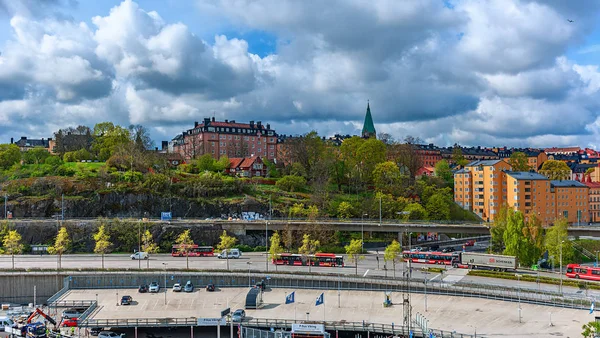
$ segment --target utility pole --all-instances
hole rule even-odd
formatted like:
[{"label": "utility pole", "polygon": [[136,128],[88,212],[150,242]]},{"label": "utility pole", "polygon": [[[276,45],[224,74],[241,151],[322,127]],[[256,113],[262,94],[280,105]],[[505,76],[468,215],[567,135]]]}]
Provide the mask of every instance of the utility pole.
[{"label": "utility pole", "polygon": [[382,224],[382,197],[380,194],[379,205],[379,226],[383,225]]},{"label": "utility pole", "polygon": [[563,280],[562,282],[563,277],[562,268],[562,248],[564,241],[563,239],[560,244],[560,279],[560,285],[559,290],[562,295],[562,286]]},{"label": "utility pole", "polygon": [[520,291],[520,280],[521,276],[520,274],[516,274],[516,276],[518,280],[518,311],[519,323],[521,323],[521,308]]},{"label": "utility pole", "polygon": [[62,213],[61,218],[63,222],[64,220],[64,192],[61,196],[61,215]]}]

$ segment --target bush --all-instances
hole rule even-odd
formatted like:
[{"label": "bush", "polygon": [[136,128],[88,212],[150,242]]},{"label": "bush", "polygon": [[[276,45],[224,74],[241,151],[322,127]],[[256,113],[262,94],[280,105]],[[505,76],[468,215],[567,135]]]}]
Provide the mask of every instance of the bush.
[{"label": "bush", "polygon": [[276,186],[285,191],[290,192],[295,192],[302,191],[306,186],[307,182],[304,177],[291,175],[288,175],[283,177],[277,181]]},{"label": "bush", "polygon": [[59,156],[50,156],[45,159],[45,164],[48,165],[56,167],[57,166],[61,165],[63,162],[60,158]]},{"label": "bush", "polygon": [[56,175],[61,176],[71,177],[75,175],[76,171],[75,169],[64,164],[62,164],[56,168],[55,173]]}]

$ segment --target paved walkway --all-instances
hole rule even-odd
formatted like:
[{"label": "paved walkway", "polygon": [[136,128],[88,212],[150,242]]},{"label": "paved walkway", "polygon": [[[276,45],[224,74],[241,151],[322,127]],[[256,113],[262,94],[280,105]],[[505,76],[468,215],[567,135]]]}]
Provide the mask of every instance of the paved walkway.
[{"label": "paved walkway", "polygon": [[[522,304],[522,318],[520,324],[517,303],[468,298],[431,295],[427,296],[427,312],[425,312],[425,295],[412,294],[413,317],[418,312],[424,314],[429,320],[429,327],[463,333],[475,333],[491,337],[495,336],[512,337],[547,337],[551,336],[572,337],[579,337],[582,325],[594,319],[594,316],[583,310],[574,310]],[[229,307],[233,310],[242,307],[248,288],[229,288],[211,292],[197,290],[192,294],[167,292],[167,305],[165,305],[164,293],[152,294],[138,294],[136,290],[72,290],[63,297],[64,300],[93,300],[98,295],[100,309],[94,314],[93,319],[156,318],[184,318],[188,317],[211,318],[217,317],[222,309]],[[325,291],[325,306],[315,306],[315,300],[322,291],[312,290],[296,290],[296,303],[285,305],[285,295],[295,290],[273,289],[264,293],[264,307],[258,310],[247,310],[247,316],[251,318],[276,319],[305,319],[314,320],[367,322],[402,325],[403,311],[401,304],[389,308],[383,308],[384,292],[341,291],[338,304],[338,292],[334,290]],[[132,295],[135,302],[130,306],[117,306],[117,299],[124,294]],[[393,293],[392,300],[398,304],[402,303],[402,293]]]}]

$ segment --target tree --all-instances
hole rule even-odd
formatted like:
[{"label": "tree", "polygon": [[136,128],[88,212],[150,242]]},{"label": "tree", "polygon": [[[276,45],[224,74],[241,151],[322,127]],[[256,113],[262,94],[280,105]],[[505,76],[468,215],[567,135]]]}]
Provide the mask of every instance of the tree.
[{"label": "tree", "polygon": [[[159,246],[153,241],[153,237],[150,231],[146,230],[142,235],[142,251],[147,253],[148,254],[158,253]],[[149,259],[147,259],[147,268],[149,268]]]},{"label": "tree", "polygon": [[503,204],[496,215],[490,229],[491,237],[491,244],[490,249],[492,253],[497,252],[502,252],[504,249],[504,234],[506,230],[507,225],[507,221],[509,210],[508,206],[505,204]]},{"label": "tree", "polygon": [[229,269],[229,249],[231,249],[235,244],[237,240],[235,237],[229,236],[228,236],[226,231],[224,230],[221,236],[220,237],[220,242],[217,247],[218,250],[226,250],[227,256],[226,254],[227,262],[227,269]]},{"label": "tree", "polygon": [[141,125],[133,125],[133,124],[128,127],[130,134],[131,138],[136,148],[139,152],[143,152],[151,149],[154,147],[154,143],[147,128]]},{"label": "tree", "polygon": [[539,172],[541,174],[547,176],[551,180],[565,180],[569,179],[571,171],[565,162],[554,160],[549,160],[544,162]]},{"label": "tree", "polygon": [[438,161],[435,166],[435,176],[436,176],[443,180],[448,186],[453,186],[454,182],[454,176],[450,167],[447,161],[442,159],[443,160]]},{"label": "tree", "polygon": [[98,232],[93,235],[93,237],[96,243],[95,244],[94,253],[102,255],[102,269],[104,269],[104,255],[110,252],[112,244],[110,241],[110,237],[105,227],[105,225],[101,225],[98,230]]},{"label": "tree", "polygon": [[362,241],[359,239],[353,239],[349,244],[345,246],[346,254],[347,254],[349,259],[353,261],[355,265],[355,274],[358,275],[357,269],[358,267],[358,261],[364,259],[364,256],[362,256]]},{"label": "tree", "polygon": [[529,265],[536,264],[541,256],[544,245],[543,240],[543,229],[542,225],[541,220],[536,217],[533,213],[529,218],[525,225],[524,229],[524,234],[528,241],[527,252],[526,257],[523,258],[525,264]]},{"label": "tree", "polygon": [[313,260],[310,256],[316,253],[317,249],[320,245],[320,242],[317,240],[312,240],[310,235],[308,234],[304,234],[303,236],[302,245],[299,249],[298,252],[303,255],[304,255],[309,267],[309,274],[311,270],[311,265],[312,265],[314,261]]},{"label": "tree", "polygon": [[405,220],[427,220],[429,217],[427,211],[422,205],[416,202],[412,202],[414,203],[410,203],[404,208],[403,212],[405,213],[404,216]]},{"label": "tree", "polygon": [[19,147],[15,144],[0,144],[0,168],[7,169],[21,160],[21,153]]},{"label": "tree", "polygon": [[31,164],[36,164],[36,165],[44,163],[46,159],[50,156],[50,154],[46,148],[42,147],[35,147],[32,149],[27,150],[29,151],[24,152],[22,156],[24,163]]},{"label": "tree", "polygon": [[430,220],[448,220],[450,217],[450,206],[453,202],[445,195],[440,192],[438,192],[429,197],[426,205],[426,209]]},{"label": "tree", "polygon": [[[273,261],[277,260],[284,251],[281,245],[281,241],[279,233],[276,230],[271,237],[270,240],[270,246],[269,251],[270,257]],[[276,269],[277,271],[277,264],[275,264]]]},{"label": "tree", "polygon": [[511,154],[511,155],[508,162],[512,168],[512,171],[518,171],[516,172],[524,171],[528,171],[531,169],[528,163],[528,159],[526,154],[522,152],[515,152]]},{"label": "tree", "polygon": [[310,205],[307,210],[307,218],[312,221],[314,221],[318,218],[319,214],[319,210],[317,206],[315,205]]},{"label": "tree", "polygon": [[[528,228],[525,223],[523,214],[519,211],[508,210],[507,216],[506,229],[504,233],[504,240],[505,248],[503,253],[506,255],[516,256],[521,263],[526,266],[537,260],[537,257],[534,257],[535,251],[534,242],[529,235]],[[538,225],[534,223],[538,221],[533,221],[532,226],[532,232],[535,232],[534,228]]]},{"label": "tree", "polygon": [[189,269],[189,254],[191,251],[194,244],[193,239],[192,240],[190,233],[190,229],[186,230],[177,237],[176,243],[178,246],[177,251],[180,253],[184,254],[186,258],[186,268]]},{"label": "tree", "polygon": [[302,190],[306,187],[306,183],[307,183],[305,178],[300,176],[286,175],[281,178],[276,182],[276,186],[285,191],[292,192],[297,192]]},{"label": "tree", "polygon": [[396,277],[396,273],[395,264],[400,258],[401,250],[402,252],[401,246],[399,242],[395,240],[393,240],[391,244],[386,247],[384,253],[384,259],[387,263],[387,261],[391,261],[393,264],[393,270],[394,278]]},{"label": "tree", "polygon": [[57,269],[61,268],[62,255],[68,250],[70,249],[71,241],[68,234],[66,227],[61,227],[59,231],[56,236],[54,245],[49,247],[47,251],[51,254],[57,255]]},{"label": "tree", "polygon": [[552,262],[555,266],[560,264],[561,250],[562,252],[562,263],[572,261],[574,254],[574,250],[571,242],[568,238],[568,223],[566,219],[561,217],[555,221],[553,226],[549,227],[546,231],[544,242],[544,247],[548,252],[548,256],[552,258]]},{"label": "tree", "polygon": [[460,147],[461,146],[455,145],[452,152],[452,161],[459,166],[463,167],[467,165],[469,162],[464,156]]},{"label": "tree", "polygon": [[600,322],[594,320],[582,326],[583,331],[582,332],[582,336],[585,338],[593,338],[597,337],[600,332]]},{"label": "tree", "polygon": [[16,254],[21,254],[23,250],[23,246],[21,242],[22,238],[20,234],[15,230],[10,230],[3,240],[3,244],[4,250],[6,254],[10,254],[12,259],[12,269],[15,269],[14,256]]},{"label": "tree", "polygon": [[376,165],[373,171],[373,181],[375,186],[378,191],[382,191],[388,193],[399,192],[399,188],[402,178],[402,176],[398,167],[397,164],[391,161],[386,161]]},{"label": "tree", "polygon": [[349,219],[352,215],[353,206],[347,201],[344,201],[339,204],[337,209],[338,217],[338,218],[343,219]]},{"label": "tree", "polygon": [[402,174],[408,175],[412,184],[418,170],[422,167],[423,163],[422,158],[417,152],[415,145],[411,143],[407,143],[405,144],[395,144],[388,147],[388,151],[387,158],[396,162],[400,169]]}]

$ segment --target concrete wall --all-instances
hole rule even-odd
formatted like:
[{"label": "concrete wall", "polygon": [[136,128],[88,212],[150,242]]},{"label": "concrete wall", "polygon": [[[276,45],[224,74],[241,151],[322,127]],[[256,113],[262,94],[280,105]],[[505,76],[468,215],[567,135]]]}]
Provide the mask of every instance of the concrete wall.
[{"label": "concrete wall", "polygon": [[6,274],[0,275],[0,303],[5,304],[26,304],[34,302],[34,285],[36,290],[36,303],[41,304],[46,303],[47,299],[56,293],[63,287],[64,275],[60,274],[43,273],[39,273],[32,274],[25,273],[21,274]]}]

